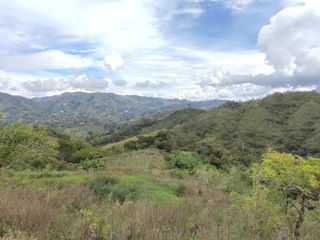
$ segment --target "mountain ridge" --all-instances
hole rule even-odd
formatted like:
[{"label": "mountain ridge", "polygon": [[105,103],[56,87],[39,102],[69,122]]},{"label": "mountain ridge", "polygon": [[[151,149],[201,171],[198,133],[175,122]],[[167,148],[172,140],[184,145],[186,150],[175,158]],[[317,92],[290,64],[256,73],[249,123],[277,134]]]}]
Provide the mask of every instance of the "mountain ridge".
[{"label": "mountain ridge", "polygon": [[[155,136],[154,143],[165,137],[169,149],[195,151],[203,154],[210,158],[216,164],[235,162],[241,162],[245,164],[255,162],[270,148],[282,152],[286,152],[306,156],[320,156],[320,93],[313,91],[306,92],[277,93],[258,100],[252,100],[245,102],[228,102],[216,108],[210,110],[199,112],[199,110],[181,110],[165,115],[155,116],[152,120],[148,117],[119,127],[97,138],[95,144],[101,145],[124,141],[135,136],[153,136],[155,132],[161,131],[163,135]],[[131,146],[139,147],[147,145],[142,137]]]},{"label": "mountain ridge", "polygon": [[147,115],[170,110],[175,110],[190,107],[205,109],[209,109],[224,104],[224,100],[193,101],[185,100],[147,97],[132,95],[119,95],[112,93],[89,93],[81,92],[65,93],[58,95],[48,97],[34,98],[27,98],[20,96],[16,96],[0,92],[0,110],[4,115],[4,121],[10,123],[19,120],[34,124],[39,123],[49,125],[55,127],[61,127],[74,128],[72,127],[109,129],[129,120],[136,119]]}]

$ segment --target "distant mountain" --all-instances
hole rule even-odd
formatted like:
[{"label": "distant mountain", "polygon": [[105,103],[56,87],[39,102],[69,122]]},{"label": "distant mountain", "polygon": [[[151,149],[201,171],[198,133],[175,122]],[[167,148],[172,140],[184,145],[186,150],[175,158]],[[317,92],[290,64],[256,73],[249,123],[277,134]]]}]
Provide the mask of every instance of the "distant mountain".
[{"label": "distant mountain", "polygon": [[173,99],[167,99],[146,97],[134,96],[123,96],[110,93],[87,93],[78,92],[74,93],[65,93],[61,95],[50,97],[28,99],[23,97],[0,93],[0,110],[4,115],[4,120],[9,123],[20,120],[30,123],[40,123],[50,125],[56,127],[65,127],[69,128],[80,127],[84,129],[97,128],[104,128],[109,129],[127,121],[142,117],[148,115],[164,111],[181,109],[191,107],[189,108],[209,109],[223,104],[224,100],[197,101],[193,101]]},{"label": "distant mountain", "polygon": [[245,163],[245,164],[257,161],[268,148],[272,148],[279,151],[292,153],[304,156],[320,156],[320,93],[314,92],[292,92],[290,93],[278,93],[259,100],[254,100],[242,103],[236,102],[227,102],[221,106],[208,111],[195,110],[189,109],[181,110],[165,114],[157,114],[152,117],[147,117],[133,123],[116,128],[107,134],[104,134],[95,139],[95,144],[102,145],[127,139],[137,135],[149,135],[160,130],[165,131],[173,149],[180,149],[194,151],[201,153],[212,159],[213,162],[219,164],[233,161]]}]

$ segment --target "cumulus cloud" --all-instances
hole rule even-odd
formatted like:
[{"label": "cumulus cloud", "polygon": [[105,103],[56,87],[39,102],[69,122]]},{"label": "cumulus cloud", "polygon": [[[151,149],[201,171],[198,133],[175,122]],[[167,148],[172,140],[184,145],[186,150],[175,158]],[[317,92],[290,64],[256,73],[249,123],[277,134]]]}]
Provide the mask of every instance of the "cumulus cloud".
[{"label": "cumulus cloud", "polygon": [[104,63],[106,67],[113,71],[115,71],[123,67],[125,62],[124,61],[121,55],[117,53],[111,53],[113,54],[106,55],[104,59]]},{"label": "cumulus cloud", "polygon": [[55,41],[61,42],[80,41],[84,39],[94,40],[94,44],[107,50],[115,49],[116,51],[149,46],[157,46],[162,44],[162,39],[157,29],[153,26],[157,24],[157,20],[154,14],[155,9],[152,8],[149,1],[142,0],[92,1],[74,0],[66,1],[58,0],[54,1],[28,0],[13,0],[9,2],[5,1],[0,1],[0,21],[7,23],[5,27],[10,26],[11,32],[16,32],[19,37],[27,38],[27,45],[31,40],[34,43],[46,43],[46,45],[55,45]]},{"label": "cumulus cloud", "polygon": [[277,72],[289,75],[300,74],[311,75],[320,74],[320,8],[314,7],[315,1],[307,1],[305,5],[300,5],[287,8],[281,11],[271,18],[270,24],[263,27],[260,32],[258,40],[258,45],[262,51],[266,53],[268,63],[274,67]]},{"label": "cumulus cloud", "polygon": [[250,75],[240,75],[232,74],[229,72],[225,72],[220,69],[211,71],[207,76],[202,78],[198,78],[197,81],[198,84],[203,87],[209,86],[216,87],[223,87],[241,84],[253,84],[257,86],[274,87],[272,88],[285,87],[294,87],[311,86],[316,87],[318,84],[319,86],[320,78],[318,75],[305,75],[297,74],[292,76],[275,73],[267,75],[266,74]]},{"label": "cumulus cloud", "polygon": [[6,75],[4,71],[0,71],[0,91],[2,91],[6,89],[8,87],[9,79]]},{"label": "cumulus cloud", "polygon": [[41,93],[42,92],[46,93],[64,91],[66,90],[71,91],[102,91],[108,88],[109,84],[111,80],[106,78],[101,80],[90,79],[85,73],[79,74],[67,77],[56,77],[40,79],[35,79],[26,81],[22,84],[25,88],[27,90],[31,92],[37,92]]},{"label": "cumulus cloud", "polygon": [[[302,89],[305,87],[308,89],[319,89],[320,81],[320,2],[311,0],[307,0],[302,4],[295,4],[280,11],[275,16],[271,18],[270,23],[262,27],[259,34],[257,46],[261,49],[265,56],[266,63],[271,67],[270,71],[260,71],[248,73],[233,72],[224,68],[215,68],[207,74],[196,77],[196,81],[200,86],[205,87],[209,86],[214,87],[226,87],[234,85],[253,84],[257,86],[279,89]],[[265,70],[269,68],[264,67]]]},{"label": "cumulus cloud", "polygon": [[40,79],[30,80],[23,83],[23,85],[26,89],[27,90],[33,92],[39,92],[39,93],[43,92],[47,92],[62,91],[65,89],[67,89],[69,84],[68,84],[67,80],[61,77],[54,77],[52,78]]},{"label": "cumulus cloud", "polygon": [[142,82],[137,82],[135,86],[135,87],[140,88],[155,88],[153,89],[161,88],[165,87],[167,84],[166,82],[160,81],[155,83],[148,80],[146,80]]},{"label": "cumulus cloud", "polygon": [[79,68],[94,67],[99,65],[97,61],[91,58],[72,54],[65,53],[59,50],[49,50],[32,53],[4,53],[0,54],[0,68],[7,71],[11,71],[13,70],[18,71],[25,70],[52,69],[69,69],[73,67]]},{"label": "cumulus cloud", "polygon": [[127,81],[123,79],[119,78],[120,79],[116,79],[112,80],[112,83],[116,86],[126,86],[127,85]]},{"label": "cumulus cloud", "polygon": [[103,90],[107,89],[110,83],[111,79],[107,78],[106,78],[99,80],[93,78],[89,78],[87,74],[78,74],[80,75],[71,76],[68,81],[71,87],[76,89],[88,91],[92,91]]}]

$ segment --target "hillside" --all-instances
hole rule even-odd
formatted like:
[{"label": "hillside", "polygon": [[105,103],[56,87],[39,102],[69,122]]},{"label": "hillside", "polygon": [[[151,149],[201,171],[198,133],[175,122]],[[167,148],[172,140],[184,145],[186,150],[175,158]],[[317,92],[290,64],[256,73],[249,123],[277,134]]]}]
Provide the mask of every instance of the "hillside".
[{"label": "hillside", "polygon": [[310,155],[320,156],[320,94],[315,92],[296,92],[292,93],[276,94],[267,97],[261,100],[256,100],[242,103],[230,102],[225,103],[224,105],[209,111],[189,110],[185,110],[174,112],[165,116],[161,115],[155,116],[155,119],[145,118],[130,125],[126,125],[116,129],[103,138],[97,143],[109,143],[116,140],[119,141],[137,134],[146,134],[149,132],[157,130],[164,130],[170,137],[170,143],[174,149],[182,149],[196,151],[205,155],[210,158],[217,164],[238,161],[246,164],[257,161],[260,157],[268,148],[298,154],[303,156]]},{"label": "hillside", "polygon": [[216,100],[195,102],[185,100],[169,99],[154,98],[134,96],[122,96],[110,93],[66,93],[58,96],[29,99],[18,96],[13,96],[8,94],[0,93],[0,112],[4,113],[4,120],[7,122],[13,122],[18,120],[22,120],[28,123],[40,123],[56,127],[64,127],[68,128],[79,127],[88,129],[93,128],[108,129],[126,121],[163,111],[181,109],[181,108],[192,107],[208,109],[221,105],[224,101],[220,100]]},{"label": "hillside", "polygon": [[[205,110],[189,108],[158,113],[133,121],[92,139],[73,138],[61,129],[57,129],[17,122],[11,125],[0,126],[0,233],[0,239],[41,239],[100,240],[117,239],[121,240],[136,239],[200,239],[252,239],[263,240],[284,239],[318,239],[319,234],[320,172],[320,158],[313,157],[320,155],[319,137],[320,129],[320,94],[315,92],[274,94],[261,100],[240,103],[230,102],[211,110]],[[29,103],[23,98],[14,99],[19,109],[28,109]],[[303,156],[293,155],[288,153],[296,153]],[[302,238],[292,238],[296,235]],[[48,109],[58,107],[54,105]]]},{"label": "hillside", "polygon": [[147,134],[153,131],[164,129],[171,129],[177,127],[177,126],[197,119],[201,115],[206,113],[208,111],[200,109],[186,108],[186,109],[167,111],[155,114],[149,115],[145,117],[122,125],[118,127],[113,129],[107,133],[102,134],[97,137],[93,140],[95,145],[101,145],[115,142],[119,141],[124,140],[128,138],[143,134]]}]

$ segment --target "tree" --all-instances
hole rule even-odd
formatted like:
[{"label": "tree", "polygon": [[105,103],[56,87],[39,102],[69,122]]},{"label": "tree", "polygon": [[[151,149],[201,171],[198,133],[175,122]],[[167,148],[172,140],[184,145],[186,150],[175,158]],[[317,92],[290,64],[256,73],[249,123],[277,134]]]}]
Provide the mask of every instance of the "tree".
[{"label": "tree", "polygon": [[[277,229],[289,229],[289,236],[285,236],[286,240],[289,238],[295,240],[300,239],[301,231],[301,227],[304,222],[306,214],[310,211],[314,211],[319,203],[320,183],[320,159],[314,158],[304,158],[294,155],[282,153],[278,153],[273,151],[269,151],[264,155],[261,163],[254,164],[252,168],[253,190],[251,194],[245,198],[244,203],[251,214],[253,225],[251,226],[252,234],[255,235],[260,233],[264,230],[268,229],[269,233]],[[261,226],[255,226],[257,222]],[[263,239],[268,239],[265,235]],[[282,225],[285,221],[286,225]]]},{"label": "tree", "polygon": [[35,168],[41,168],[45,166],[47,161],[53,160],[55,152],[52,146],[48,143],[47,138],[47,132],[45,128],[41,126],[31,126],[21,122],[17,122],[13,124],[0,129],[0,167],[7,167],[9,168],[14,166],[20,168],[30,167]]},{"label": "tree", "polygon": [[79,163],[84,160],[102,157],[104,155],[99,150],[94,148],[91,144],[85,141],[81,140],[60,139],[57,141],[58,143],[59,159],[66,162],[71,163]]}]

